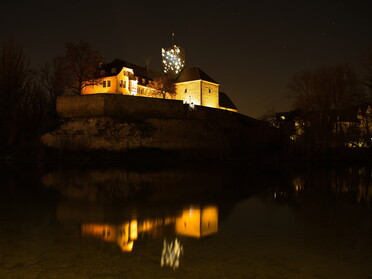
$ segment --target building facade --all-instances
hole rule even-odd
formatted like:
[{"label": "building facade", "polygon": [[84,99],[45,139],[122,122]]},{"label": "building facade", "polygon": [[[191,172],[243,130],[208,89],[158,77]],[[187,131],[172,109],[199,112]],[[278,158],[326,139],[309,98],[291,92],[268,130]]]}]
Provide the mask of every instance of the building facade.
[{"label": "building facade", "polygon": [[185,104],[202,106],[233,111],[237,113],[237,108],[226,94],[219,91],[219,83],[214,80],[198,67],[185,68],[184,50],[178,46],[174,45],[167,49],[162,49],[163,63],[163,73],[156,72],[151,70],[147,67],[143,67],[118,59],[116,59],[110,63],[102,65],[100,69],[100,78],[96,85],[86,85],[82,90],[82,95],[107,93],[159,98],[158,91],[151,87],[151,82],[165,75],[175,84],[175,94],[165,94],[164,98],[171,99],[182,100]]}]

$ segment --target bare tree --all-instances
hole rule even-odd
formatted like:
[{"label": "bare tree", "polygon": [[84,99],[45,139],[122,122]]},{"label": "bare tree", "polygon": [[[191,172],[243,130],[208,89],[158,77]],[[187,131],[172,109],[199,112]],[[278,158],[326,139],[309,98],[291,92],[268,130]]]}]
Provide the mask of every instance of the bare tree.
[{"label": "bare tree", "polygon": [[333,110],[338,110],[363,101],[363,95],[360,87],[360,83],[354,71],[349,66],[337,66],[333,67],[323,68],[313,71],[305,71],[295,76],[289,83],[289,89],[294,99],[294,108],[306,111],[320,111],[325,112]]},{"label": "bare tree", "polygon": [[98,69],[100,65],[103,61],[103,57],[98,51],[94,50],[88,42],[82,40],[77,43],[69,42],[65,44],[65,55],[59,58],[62,64],[63,73],[64,79],[68,88],[75,94],[80,94],[83,88],[90,85],[95,85],[100,82],[99,77],[99,73]]},{"label": "bare tree", "polygon": [[22,118],[22,123],[19,123],[22,128],[25,137],[32,137],[37,136],[42,128],[49,120],[47,116],[51,109],[53,102],[50,97],[48,93],[40,84],[35,71],[34,77],[28,85],[24,90],[22,97],[20,101],[20,109],[19,114]]},{"label": "bare tree", "polygon": [[363,100],[363,96],[359,81],[354,71],[349,66],[335,66],[333,67],[323,68],[312,71],[305,71],[295,76],[289,83],[289,89],[294,99],[294,108],[302,111],[302,117],[307,126],[307,136],[312,142],[316,146],[322,149],[330,144],[333,136],[339,136],[341,131],[338,126],[338,120],[342,112],[354,105],[360,104]]},{"label": "bare tree", "polygon": [[37,71],[31,68],[24,54],[21,46],[10,38],[3,46],[0,55],[0,153],[12,153],[18,150],[22,146],[29,149],[29,145],[33,142],[37,142],[40,131],[44,125],[48,120],[46,114],[50,106],[50,99],[46,92],[41,86],[38,78]]},{"label": "bare tree", "polygon": [[369,102],[372,103],[372,47],[370,47],[369,49],[368,47],[367,53],[363,62],[364,70],[364,78],[363,76],[364,83],[367,87],[369,91]]},{"label": "bare tree", "polygon": [[52,103],[56,103],[56,97],[62,95],[64,91],[64,85],[63,72],[62,63],[61,59],[56,58],[50,63],[45,63],[39,66],[38,70],[39,74],[39,81],[41,86],[48,94],[50,98]]},{"label": "bare tree", "polygon": [[167,94],[171,97],[169,98],[174,98],[176,94],[176,89],[175,85],[168,76],[163,75],[154,79],[154,80],[149,82],[149,87],[155,89],[158,95],[165,99],[167,95]]},{"label": "bare tree", "polygon": [[3,45],[0,56],[0,147],[5,149],[15,141],[18,135],[19,130],[18,127],[19,113],[21,100],[25,90],[29,86],[30,80],[30,69],[29,64],[24,54],[21,46],[12,39],[8,39]]},{"label": "bare tree", "polygon": [[23,90],[27,85],[29,81],[29,77],[30,71],[29,63],[25,57],[21,46],[12,39],[10,39],[4,43],[1,53],[0,60],[0,89],[1,107],[2,111],[11,109],[11,107],[15,107],[18,103]]}]

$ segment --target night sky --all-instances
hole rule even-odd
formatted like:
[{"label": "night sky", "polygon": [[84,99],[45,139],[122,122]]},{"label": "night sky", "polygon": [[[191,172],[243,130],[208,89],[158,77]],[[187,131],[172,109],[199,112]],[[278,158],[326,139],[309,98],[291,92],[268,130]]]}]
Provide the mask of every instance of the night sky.
[{"label": "night sky", "polygon": [[286,86],[293,75],[303,70],[348,63],[358,71],[368,48],[372,46],[372,1],[297,1],[138,1],[79,1],[46,1],[36,0],[32,1],[0,0],[0,39],[2,43],[10,36],[21,43],[26,54],[34,65],[49,61],[55,56],[62,55],[65,42],[83,39],[89,42],[105,56],[106,62],[111,62],[115,57],[143,66],[147,64],[154,70],[161,70],[161,48],[170,46],[172,31],[176,34],[176,43],[186,48],[186,66],[198,66],[221,84],[221,90],[229,94],[241,113],[258,118],[269,109],[277,111],[290,110],[292,101],[288,95]]}]

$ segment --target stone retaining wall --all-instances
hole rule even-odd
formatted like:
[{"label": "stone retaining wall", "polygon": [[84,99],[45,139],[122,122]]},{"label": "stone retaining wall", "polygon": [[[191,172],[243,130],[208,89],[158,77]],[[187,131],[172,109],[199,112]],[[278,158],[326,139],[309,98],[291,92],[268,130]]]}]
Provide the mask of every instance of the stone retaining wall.
[{"label": "stone retaining wall", "polygon": [[111,94],[95,94],[93,95],[65,96],[61,96],[57,98],[57,112],[59,116],[68,118],[81,117],[111,116],[116,117],[143,118],[159,117],[162,118],[181,118],[185,116],[185,110],[187,107],[183,105],[183,101],[134,96]]}]

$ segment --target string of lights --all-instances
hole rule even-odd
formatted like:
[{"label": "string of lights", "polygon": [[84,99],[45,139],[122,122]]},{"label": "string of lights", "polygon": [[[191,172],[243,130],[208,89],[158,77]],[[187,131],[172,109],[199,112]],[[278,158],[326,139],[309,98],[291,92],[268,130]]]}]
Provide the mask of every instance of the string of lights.
[{"label": "string of lights", "polygon": [[162,56],[163,72],[171,76],[175,75],[176,77],[180,73],[185,65],[185,57],[184,50],[180,47],[176,45],[171,46],[173,47],[167,48],[162,48]]}]

